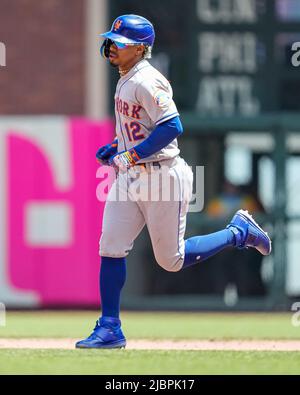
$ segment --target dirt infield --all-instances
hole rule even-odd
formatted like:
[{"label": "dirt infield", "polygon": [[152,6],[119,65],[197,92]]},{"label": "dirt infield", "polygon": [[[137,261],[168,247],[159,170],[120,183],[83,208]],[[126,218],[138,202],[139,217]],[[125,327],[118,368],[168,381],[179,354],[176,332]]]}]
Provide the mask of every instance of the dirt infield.
[{"label": "dirt infield", "polygon": [[[284,340],[227,340],[223,341],[201,340],[140,340],[128,340],[126,349],[133,350],[215,350],[256,351],[254,350],[265,351],[300,351],[300,341]],[[2,338],[0,341],[0,348],[13,349],[74,349],[74,345],[77,339],[8,339]]]}]

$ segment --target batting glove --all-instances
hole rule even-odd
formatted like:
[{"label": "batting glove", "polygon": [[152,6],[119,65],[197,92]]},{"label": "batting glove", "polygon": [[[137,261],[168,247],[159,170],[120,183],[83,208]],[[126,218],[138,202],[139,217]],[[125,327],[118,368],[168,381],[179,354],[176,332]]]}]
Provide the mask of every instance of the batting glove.
[{"label": "batting glove", "polygon": [[98,149],[96,156],[98,162],[104,165],[108,165],[108,161],[111,157],[117,153],[117,147],[118,145],[117,140],[115,140],[110,144],[108,144]]},{"label": "batting glove", "polygon": [[113,156],[109,159],[109,164],[113,166],[117,171],[121,171],[124,172],[135,165],[138,160],[140,159],[134,148],[131,149],[126,151],[123,151]]}]

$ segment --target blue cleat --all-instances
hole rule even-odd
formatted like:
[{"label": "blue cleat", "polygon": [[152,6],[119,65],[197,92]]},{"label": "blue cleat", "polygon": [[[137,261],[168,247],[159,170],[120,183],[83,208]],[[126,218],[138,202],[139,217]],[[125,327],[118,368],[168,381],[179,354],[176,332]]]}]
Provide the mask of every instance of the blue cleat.
[{"label": "blue cleat", "polygon": [[125,348],[126,344],[126,339],[123,334],[121,328],[121,322],[118,318],[112,317],[103,317],[96,321],[96,325],[91,335],[87,338],[76,343],[75,347],[78,348],[90,349],[95,348],[100,349]]},{"label": "blue cleat", "polygon": [[235,236],[235,246],[239,248],[245,248],[252,247],[259,251],[263,255],[269,255],[271,252],[271,241],[267,233],[259,226],[248,212],[244,210],[238,210],[232,219],[230,223],[226,228],[231,230]]}]

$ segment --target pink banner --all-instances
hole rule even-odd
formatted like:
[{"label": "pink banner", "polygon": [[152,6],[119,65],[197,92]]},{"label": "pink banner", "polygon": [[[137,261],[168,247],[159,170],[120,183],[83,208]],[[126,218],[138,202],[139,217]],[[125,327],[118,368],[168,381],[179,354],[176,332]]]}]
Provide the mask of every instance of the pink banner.
[{"label": "pink banner", "polygon": [[[98,241],[100,235],[104,203],[97,200],[96,195],[97,182],[96,173],[98,166],[94,157],[97,148],[113,140],[113,126],[110,121],[98,123],[76,118],[70,120],[62,119],[53,125],[43,126],[38,131],[36,124],[28,133],[12,128],[6,136],[8,173],[7,184],[7,226],[8,230],[6,262],[7,279],[12,289],[34,294],[39,306],[72,305],[99,305],[99,294],[98,283],[100,262],[98,252]],[[5,295],[1,301],[5,302]]]}]

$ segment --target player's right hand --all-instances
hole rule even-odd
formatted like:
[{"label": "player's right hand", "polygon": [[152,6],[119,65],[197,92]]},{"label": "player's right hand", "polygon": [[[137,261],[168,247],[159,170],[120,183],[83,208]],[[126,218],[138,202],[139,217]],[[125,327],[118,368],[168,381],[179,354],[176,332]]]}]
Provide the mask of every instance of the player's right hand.
[{"label": "player's right hand", "polygon": [[129,169],[136,164],[136,163],[140,158],[134,148],[131,148],[131,149],[117,153],[109,159],[109,165],[113,166],[117,172],[122,171],[120,172],[125,172]]},{"label": "player's right hand", "polygon": [[96,158],[99,163],[103,165],[107,165],[109,164],[108,162],[111,157],[117,153],[117,142],[116,139],[113,143],[100,147],[96,153]]}]

